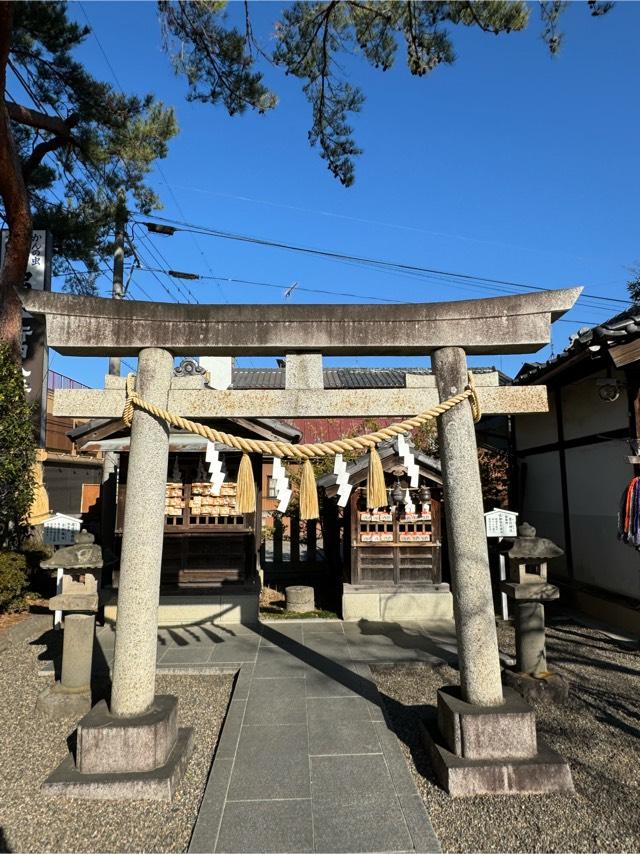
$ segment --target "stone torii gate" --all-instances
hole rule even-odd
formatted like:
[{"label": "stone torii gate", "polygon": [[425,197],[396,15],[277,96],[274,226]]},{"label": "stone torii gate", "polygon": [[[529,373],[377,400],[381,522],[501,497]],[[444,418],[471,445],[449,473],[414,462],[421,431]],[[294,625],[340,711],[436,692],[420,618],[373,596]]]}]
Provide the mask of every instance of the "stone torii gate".
[{"label": "stone torii gate", "polygon": [[[138,356],[137,393],[149,402],[191,418],[338,416],[407,416],[463,391],[467,383],[467,354],[533,353],[549,342],[551,323],[574,305],[581,288],[477,300],[395,305],[185,305],[116,301],[32,291],[21,296],[25,310],[46,316],[47,344],[63,355]],[[518,697],[503,691],[495,626],[475,434],[470,404],[466,401],[438,418],[461,685],[459,691],[439,692],[438,731],[432,732],[432,756],[442,780],[452,793],[540,791],[571,787],[570,771],[558,756],[537,747],[534,714]],[[67,764],[52,775],[51,782],[79,797],[85,784],[93,797],[142,796],[150,770],[170,794],[188,750],[188,734],[177,729],[176,698],[155,697],[156,638],[169,433],[166,424],[137,409],[132,421],[127,499],[124,524],[111,708],[99,704],[79,723],[77,765]],[[317,369],[321,355],[431,355],[436,387],[396,390],[310,390],[308,381],[282,390],[172,390],[173,357],[192,354],[223,356],[292,356],[313,355]],[[124,380],[108,376],[105,390],[56,390],[53,413],[60,416],[113,418],[121,416],[125,401]],[[546,387],[500,387],[479,375],[477,392],[483,413],[547,412]]]}]

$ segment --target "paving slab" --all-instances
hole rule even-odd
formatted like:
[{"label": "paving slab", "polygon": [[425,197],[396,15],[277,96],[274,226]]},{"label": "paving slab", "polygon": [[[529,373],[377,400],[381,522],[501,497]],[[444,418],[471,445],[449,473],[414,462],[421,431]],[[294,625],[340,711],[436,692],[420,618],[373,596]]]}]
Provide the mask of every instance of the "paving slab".
[{"label": "paving slab", "polygon": [[198,847],[199,851],[234,852],[241,854],[252,854],[278,852],[314,852],[314,848],[312,808],[310,799],[297,799],[274,801],[227,801],[215,849],[211,847]]},{"label": "paving slab", "polygon": [[235,637],[214,646],[210,660],[212,662],[233,662],[242,663],[251,661],[255,661],[258,653],[259,637]]},{"label": "paving slab", "polygon": [[334,721],[309,718],[309,753],[311,757],[332,755],[371,754],[380,751],[380,745],[374,724],[370,720],[364,721],[360,720]]},{"label": "paving slab", "polygon": [[188,645],[190,646],[180,647],[176,646],[164,649],[158,656],[157,665],[179,664],[189,665],[198,664],[204,664],[209,662],[213,654],[213,650],[211,646],[202,646]]},{"label": "paving slab", "polygon": [[314,802],[313,811],[316,851],[327,852],[403,852],[415,850],[400,803],[395,796],[372,795],[354,803],[346,803],[335,801]]},{"label": "paving slab", "polygon": [[288,677],[282,678],[254,678],[251,687],[243,726],[274,724],[306,724],[307,720],[305,685],[305,677],[293,678]]},{"label": "paving slab", "polygon": [[302,724],[242,726],[227,797],[230,800],[250,800],[300,798],[310,797],[310,783],[307,722]]}]

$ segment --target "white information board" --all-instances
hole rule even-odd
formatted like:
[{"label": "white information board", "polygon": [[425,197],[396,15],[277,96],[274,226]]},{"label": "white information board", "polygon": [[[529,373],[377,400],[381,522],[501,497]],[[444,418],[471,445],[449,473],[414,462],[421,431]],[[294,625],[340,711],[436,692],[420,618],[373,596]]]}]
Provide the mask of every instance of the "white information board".
[{"label": "white information board", "polygon": [[517,519],[518,513],[512,511],[495,509],[484,514],[485,518],[486,537],[506,537],[511,538],[517,536]]}]

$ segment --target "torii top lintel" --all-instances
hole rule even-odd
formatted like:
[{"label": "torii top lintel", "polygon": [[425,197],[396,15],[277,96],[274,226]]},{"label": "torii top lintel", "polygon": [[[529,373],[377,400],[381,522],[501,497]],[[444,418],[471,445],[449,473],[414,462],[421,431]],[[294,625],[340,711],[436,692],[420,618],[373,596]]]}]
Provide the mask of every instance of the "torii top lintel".
[{"label": "torii top lintel", "polygon": [[581,291],[581,287],[475,300],[405,304],[297,304],[179,305],[168,303],[126,301],[35,291],[21,291],[20,296],[25,310],[46,316],[47,344],[62,354],[133,356],[146,347],[166,348],[175,355],[277,355],[300,352],[319,352],[328,355],[428,354],[441,347],[460,346],[469,354],[533,353],[550,341],[550,324],[573,306]]}]

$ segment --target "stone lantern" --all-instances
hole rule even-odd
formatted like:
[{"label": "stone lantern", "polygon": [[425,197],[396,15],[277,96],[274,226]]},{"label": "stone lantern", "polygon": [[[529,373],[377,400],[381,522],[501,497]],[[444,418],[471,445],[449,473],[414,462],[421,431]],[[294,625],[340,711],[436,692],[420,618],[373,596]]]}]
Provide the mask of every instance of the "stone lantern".
[{"label": "stone lantern", "polygon": [[101,548],[95,544],[93,535],[83,530],[75,535],[75,544],[60,549],[50,558],[41,563],[41,568],[63,573],[58,585],[58,594],[49,600],[49,610],[65,612],[61,680],[40,694],[35,708],[49,717],[86,714],[91,709],[91,675],[96,613],[99,602],[99,587],[103,560]]},{"label": "stone lantern", "polygon": [[513,601],[515,608],[515,622],[517,669],[520,673],[539,678],[548,675],[546,657],[544,603],[560,598],[558,588],[547,581],[547,560],[563,555],[564,551],[548,539],[537,537],[535,528],[524,522],[518,528],[518,536],[505,553],[509,560],[508,580],[501,583],[501,590]]}]

